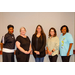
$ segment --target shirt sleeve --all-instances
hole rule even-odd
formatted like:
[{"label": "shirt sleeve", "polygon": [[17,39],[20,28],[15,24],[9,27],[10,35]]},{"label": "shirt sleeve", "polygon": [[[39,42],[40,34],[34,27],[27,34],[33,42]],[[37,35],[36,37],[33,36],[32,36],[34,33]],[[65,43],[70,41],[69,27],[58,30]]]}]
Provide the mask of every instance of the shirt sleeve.
[{"label": "shirt sleeve", "polygon": [[45,48],[46,44],[46,36],[43,36],[43,43],[42,48],[38,51],[42,52]]},{"label": "shirt sleeve", "polygon": [[35,51],[34,42],[34,34],[32,37],[32,47],[33,51]]},{"label": "shirt sleeve", "polygon": [[48,38],[46,41],[46,47],[48,47]]},{"label": "shirt sleeve", "polygon": [[19,35],[16,39],[16,41],[21,42],[21,39]]},{"label": "shirt sleeve", "polygon": [[5,35],[3,39],[4,40],[3,44],[6,44],[6,42],[9,42],[8,37],[8,35]]},{"label": "shirt sleeve", "polygon": [[71,34],[69,34],[67,38],[67,39],[69,43],[73,43],[73,38]]}]

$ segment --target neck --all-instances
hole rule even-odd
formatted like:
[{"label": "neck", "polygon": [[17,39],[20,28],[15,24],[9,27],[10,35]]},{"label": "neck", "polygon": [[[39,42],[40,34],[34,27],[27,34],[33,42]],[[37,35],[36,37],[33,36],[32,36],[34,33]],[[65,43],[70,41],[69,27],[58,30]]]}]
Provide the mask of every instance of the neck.
[{"label": "neck", "polygon": [[7,32],[10,34],[13,34],[9,32]]},{"label": "neck", "polygon": [[63,33],[64,36],[66,33]]},{"label": "neck", "polygon": [[37,34],[41,34],[39,31]]},{"label": "neck", "polygon": [[26,34],[22,35],[24,34],[19,34],[24,37],[25,35]]},{"label": "neck", "polygon": [[53,36],[52,34],[51,39]]}]

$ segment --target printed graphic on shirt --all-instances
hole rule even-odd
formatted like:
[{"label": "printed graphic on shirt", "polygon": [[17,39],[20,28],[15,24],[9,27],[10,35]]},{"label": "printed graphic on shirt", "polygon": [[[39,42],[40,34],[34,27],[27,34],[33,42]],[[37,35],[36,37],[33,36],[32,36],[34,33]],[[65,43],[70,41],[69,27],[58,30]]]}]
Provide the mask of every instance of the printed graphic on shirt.
[{"label": "printed graphic on shirt", "polygon": [[64,45],[64,42],[65,38],[63,38],[61,46],[62,49]]}]

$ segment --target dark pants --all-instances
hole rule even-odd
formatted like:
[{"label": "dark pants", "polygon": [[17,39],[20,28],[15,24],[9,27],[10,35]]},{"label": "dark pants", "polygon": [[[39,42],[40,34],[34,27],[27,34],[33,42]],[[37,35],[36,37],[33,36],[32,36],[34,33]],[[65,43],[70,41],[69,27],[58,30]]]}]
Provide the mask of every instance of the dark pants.
[{"label": "dark pants", "polygon": [[62,60],[62,62],[69,62],[71,56],[61,56]]},{"label": "dark pants", "polygon": [[40,58],[36,57],[38,58],[35,58],[35,62],[43,62],[44,61],[44,57]]},{"label": "dark pants", "polygon": [[7,53],[3,52],[2,54],[3,62],[14,62],[14,53]]},{"label": "dark pants", "polygon": [[58,57],[58,55],[54,55],[56,56],[49,56],[50,63],[51,62],[56,62]]}]

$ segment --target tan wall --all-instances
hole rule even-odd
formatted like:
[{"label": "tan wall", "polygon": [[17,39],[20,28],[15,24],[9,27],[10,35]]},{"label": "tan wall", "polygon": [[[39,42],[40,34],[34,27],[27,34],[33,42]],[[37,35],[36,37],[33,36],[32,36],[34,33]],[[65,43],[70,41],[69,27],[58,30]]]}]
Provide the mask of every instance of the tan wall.
[{"label": "tan wall", "polygon": [[74,14],[74,50],[75,48],[75,12]]},{"label": "tan wall", "polygon": [[70,32],[74,38],[74,28],[73,30],[74,26],[74,13],[72,12],[7,12],[1,13],[0,11],[1,18],[0,16],[0,20],[2,20],[2,23],[0,23],[0,29],[1,27],[0,32],[0,39],[1,37],[1,36],[5,34],[7,31],[7,26],[8,24],[12,24],[16,27],[15,28],[14,32],[15,36],[19,35],[19,31],[20,27],[24,26],[25,27],[27,31],[27,35],[31,38],[32,34],[34,33],[35,29],[38,24],[41,24],[47,36],[48,34],[48,30],[49,32],[50,27],[55,27],[57,31],[59,37],[61,33],[60,32],[60,27],[64,24],[65,24],[69,27],[70,31]]},{"label": "tan wall", "polygon": [[[15,37],[19,35],[19,31],[20,27],[24,26],[25,27],[27,31],[26,35],[28,35],[31,40],[31,38],[32,36],[35,31],[36,26],[39,24],[41,24],[47,36],[48,36],[48,32],[50,28],[51,27],[55,27],[57,31],[58,37],[59,37],[61,33],[60,32],[60,27],[64,24],[66,24],[69,28],[71,35],[72,33],[73,39],[74,37],[74,13],[72,12],[2,12],[4,13],[0,12],[0,40],[2,36],[6,33],[7,33],[7,25],[9,24],[13,24],[15,28],[14,31]],[[45,56],[45,61],[49,61],[47,56],[46,58]],[[31,58],[30,56],[32,62],[34,59],[31,55]],[[58,61],[61,61],[60,56],[59,57]],[[73,55],[71,61],[74,61]]]}]

